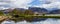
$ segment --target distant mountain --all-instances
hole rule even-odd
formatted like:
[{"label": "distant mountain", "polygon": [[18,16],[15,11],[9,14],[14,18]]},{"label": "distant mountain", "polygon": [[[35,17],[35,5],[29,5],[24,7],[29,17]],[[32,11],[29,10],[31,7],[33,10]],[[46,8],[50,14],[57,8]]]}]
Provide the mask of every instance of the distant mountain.
[{"label": "distant mountain", "polygon": [[15,9],[8,8],[10,9],[7,9],[1,10],[6,14],[14,10]]},{"label": "distant mountain", "polygon": [[60,9],[58,9],[50,11],[50,14],[60,14]]},{"label": "distant mountain", "polygon": [[14,8],[17,10],[21,11],[25,11],[27,9],[21,8]]},{"label": "distant mountain", "polygon": [[49,12],[53,10],[57,10],[59,8],[46,8]]},{"label": "distant mountain", "polygon": [[29,7],[28,9],[33,11],[34,12],[42,12],[40,13],[44,12],[48,12],[48,10],[44,8],[36,7]]},{"label": "distant mountain", "polygon": [[[5,13],[6,14],[14,10],[15,9],[6,9],[2,11]],[[14,8],[17,10],[21,11],[25,11],[25,9],[21,8]]]},{"label": "distant mountain", "polygon": [[20,8],[16,8],[15,9],[20,10],[24,10],[26,9]]},{"label": "distant mountain", "polygon": [[[24,11],[26,9],[20,8],[15,8],[15,9],[20,11]],[[15,10],[13,9],[6,9],[3,11],[9,12]]]}]

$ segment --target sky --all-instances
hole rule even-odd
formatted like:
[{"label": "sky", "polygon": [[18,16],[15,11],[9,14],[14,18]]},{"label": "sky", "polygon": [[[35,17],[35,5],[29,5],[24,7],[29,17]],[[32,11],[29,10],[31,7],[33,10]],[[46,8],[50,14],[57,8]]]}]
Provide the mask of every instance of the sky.
[{"label": "sky", "polygon": [[37,7],[49,9],[55,8],[60,9],[60,0],[0,0],[0,9],[4,9],[13,8],[21,8],[28,9],[28,7]]}]

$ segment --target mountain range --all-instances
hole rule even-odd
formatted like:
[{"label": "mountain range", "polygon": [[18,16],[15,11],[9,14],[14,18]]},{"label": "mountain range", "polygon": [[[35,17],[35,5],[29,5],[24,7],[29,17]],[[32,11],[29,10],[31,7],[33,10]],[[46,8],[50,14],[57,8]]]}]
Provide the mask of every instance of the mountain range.
[{"label": "mountain range", "polygon": [[[30,10],[34,12],[44,13],[45,12],[51,14],[60,14],[60,9],[54,9],[50,10],[50,11],[44,8],[36,7],[29,7],[28,10]],[[27,9],[21,8],[15,8],[16,10],[25,11]],[[13,10],[12,9],[5,9],[4,12],[8,12]]]},{"label": "mountain range", "polygon": [[58,10],[54,10],[50,11],[50,14],[60,14],[60,9],[56,9]]},{"label": "mountain range", "polygon": [[30,10],[34,12],[44,13],[44,12],[48,13],[48,10],[44,8],[36,7],[29,7],[28,10]]}]

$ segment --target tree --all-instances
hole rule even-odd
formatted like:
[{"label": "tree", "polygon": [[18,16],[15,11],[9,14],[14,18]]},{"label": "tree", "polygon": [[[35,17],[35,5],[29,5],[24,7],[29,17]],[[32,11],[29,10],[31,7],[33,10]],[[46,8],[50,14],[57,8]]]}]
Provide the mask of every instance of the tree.
[{"label": "tree", "polygon": [[4,15],[3,11],[0,11],[0,15]]},{"label": "tree", "polygon": [[41,14],[44,16],[45,16],[45,14]]},{"label": "tree", "polygon": [[10,11],[10,15],[17,15],[22,16],[23,14],[24,13],[20,10],[14,9],[11,13]]},{"label": "tree", "polygon": [[25,10],[24,14],[27,15],[33,15],[35,13],[30,10]]},{"label": "tree", "polygon": [[10,14],[18,14],[18,10],[14,9],[11,13],[10,11]]}]

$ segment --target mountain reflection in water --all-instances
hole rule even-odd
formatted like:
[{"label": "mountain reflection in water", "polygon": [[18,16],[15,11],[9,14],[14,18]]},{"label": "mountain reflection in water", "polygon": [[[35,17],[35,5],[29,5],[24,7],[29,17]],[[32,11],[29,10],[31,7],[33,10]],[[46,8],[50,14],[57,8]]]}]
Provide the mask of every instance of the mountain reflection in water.
[{"label": "mountain reflection in water", "polygon": [[[60,24],[60,19],[49,18],[43,21],[32,22],[28,22],[24,20],[24,21],[17,22],[14,24]],[[13,21],[13,23],[14,23],[14,22]]]}]

